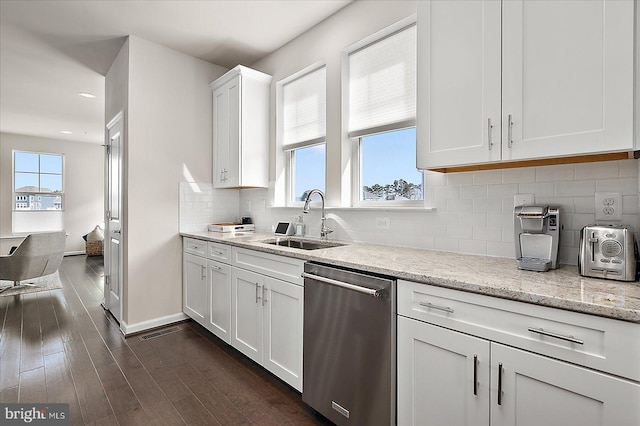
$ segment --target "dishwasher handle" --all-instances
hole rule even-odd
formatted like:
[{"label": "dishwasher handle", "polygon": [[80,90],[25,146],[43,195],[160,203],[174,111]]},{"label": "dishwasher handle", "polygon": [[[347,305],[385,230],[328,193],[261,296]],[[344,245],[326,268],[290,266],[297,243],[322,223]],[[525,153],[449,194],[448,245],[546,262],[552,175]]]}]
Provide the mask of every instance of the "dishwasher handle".
[{"label": "dishwasher handle", "polygon": [[307,278],[319,281],[325,283],[344,288],[366,294],[370,296],[377,297],[382,297],[381,290],[373,289],[352,284],[316,275],[304,272],[300,275],[304,278]]}]

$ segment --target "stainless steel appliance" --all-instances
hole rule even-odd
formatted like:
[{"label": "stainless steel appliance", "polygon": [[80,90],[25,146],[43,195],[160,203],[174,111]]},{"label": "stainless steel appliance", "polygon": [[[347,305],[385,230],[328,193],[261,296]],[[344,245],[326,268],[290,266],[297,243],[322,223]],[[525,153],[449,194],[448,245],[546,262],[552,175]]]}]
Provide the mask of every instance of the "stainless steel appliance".
[{"label": "stainless steel appliance", "polygon": [[521,269],[541,272],[557,268],[558,253],[561,225],[559,208],[545,205],[524,205],[515,207],[514,230],[517,267]]},{"label": "stainless steel appliance", "polygon": [[584,276],[619,280],[624,281],[635,281],[637,272],[637,248],[633,232],[627,226],[619,225],[592,225],[583,228],[580,235],[579,255],[578,259],[580,274]]},{"label": "stainless steel appliance", "polygon": [[306,263],[304,269],[304,338],[303,361],[303,401],[337,425],[395,425],[396,351],[395,280],[314,263]]}]

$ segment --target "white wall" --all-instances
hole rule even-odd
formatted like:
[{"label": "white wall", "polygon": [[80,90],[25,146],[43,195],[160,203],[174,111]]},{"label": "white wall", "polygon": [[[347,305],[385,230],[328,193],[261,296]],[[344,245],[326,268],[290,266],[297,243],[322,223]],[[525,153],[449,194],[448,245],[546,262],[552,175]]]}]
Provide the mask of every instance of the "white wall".
[{"label": "white wall", "polygon": [[[182,247],[179,235],[179,181],[210,182],[212,173],[212,132],[211,125],[212,101],[208,83],[225,73],[226,69],[136,37],[128,37],[128,83],[126,151],[126,204],[125,229],[126,241],[125,294],[126,304],[122,319],[130,326],[152,320],[182,313]],[[107,85],[123,85],[121,81],[107,79]],[[108,99],[106,112],[117,112]],[[107,94],[120,92],[107,87]]]},{"label": "white wall", "polygon": [[[12,150],[19,150],[63,154],[65,158],[64,169],[64,227],[68,234],[65,252],[84,252],[85,246],[82,236],[89,232],[98,224],[103,225],[103,202],[104,186],[103,182],[104,148],[96,144],[62,140],[54,140],[38,137],[1,133],[0,138],[0,237],[12,237],[11,213],[12,209]],[[16,241],[4,241],[0,246],[0,252],[6,255],[9,245],[16,245]]]}]

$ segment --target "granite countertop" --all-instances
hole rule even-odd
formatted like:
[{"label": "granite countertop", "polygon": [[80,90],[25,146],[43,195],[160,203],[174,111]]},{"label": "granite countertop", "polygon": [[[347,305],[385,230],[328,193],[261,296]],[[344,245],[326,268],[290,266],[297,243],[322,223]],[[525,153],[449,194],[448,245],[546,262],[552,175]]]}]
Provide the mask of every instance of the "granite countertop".
[{"label": "granite countertop", "polygon": [[640,323],[640,283],[580,277],[576,266],[561,265],[558,269],[542,273],[518,270],[513,259],[479,256],[394,246],[347,242],[343,246],[307,251],[266,244],[260,241],[274,239],[274,235],[261,233],[227,234],[208,232],[182,232],[182,236],[189,237],[308,260],[319,261],[369,272],[393,276],[400,279],[477,293],[632,322]]}]

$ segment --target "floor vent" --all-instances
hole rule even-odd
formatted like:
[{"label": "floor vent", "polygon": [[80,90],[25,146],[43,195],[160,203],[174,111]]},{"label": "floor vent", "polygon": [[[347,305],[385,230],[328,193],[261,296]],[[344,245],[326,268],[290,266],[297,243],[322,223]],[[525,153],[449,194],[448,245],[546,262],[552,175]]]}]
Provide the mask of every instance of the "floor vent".
[{"label": "floor vent", "polygon": [[144,341],[159,337],[176,332],[182,330],[178,327],[171,327],[166,329],[165,329],[155,332],[141,336],[140,335],[140,340]]}]

